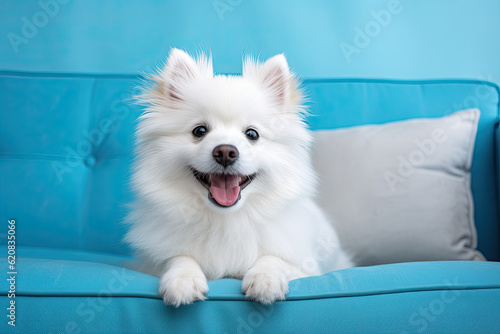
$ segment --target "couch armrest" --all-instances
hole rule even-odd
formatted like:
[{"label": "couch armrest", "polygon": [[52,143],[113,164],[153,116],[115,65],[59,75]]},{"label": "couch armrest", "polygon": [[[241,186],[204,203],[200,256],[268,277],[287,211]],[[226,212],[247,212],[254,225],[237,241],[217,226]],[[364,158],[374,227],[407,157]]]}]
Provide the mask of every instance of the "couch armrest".
[{"label": "couch armrest", "polygon": [[495,137],[495,144],[496,164],[496,180],[497,190],[498,208],[500,208],[500,119],[496,121],[495,125],[495,129],[494,133]]}]

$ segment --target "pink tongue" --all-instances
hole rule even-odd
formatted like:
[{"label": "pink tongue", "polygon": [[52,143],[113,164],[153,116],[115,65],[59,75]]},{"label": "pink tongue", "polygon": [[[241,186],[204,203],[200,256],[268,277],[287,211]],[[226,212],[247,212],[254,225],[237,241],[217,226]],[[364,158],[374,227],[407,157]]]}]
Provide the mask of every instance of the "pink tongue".
[{"label": "pink tongue", "polygon": [[242,177],[235,175],[231,175],[211,174],[210,176],[211,184],[210,191],[214,199],[221,205],[225,206],[229,206],[233,204],[237,201],[240,190],[239,184]]}]

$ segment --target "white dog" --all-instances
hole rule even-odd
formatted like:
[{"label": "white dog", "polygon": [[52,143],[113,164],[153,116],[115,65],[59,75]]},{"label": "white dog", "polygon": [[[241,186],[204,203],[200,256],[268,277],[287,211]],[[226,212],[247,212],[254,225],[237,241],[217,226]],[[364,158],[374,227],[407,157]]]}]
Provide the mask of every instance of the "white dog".
[{"label": "white dog", "polygon": [[244,61],[242,76],[213,75],[211,60],[201,55],[196,61],[183,51],[173,49],[163,70],[153,76],[154,84],[141,95],[141,100],[148,105],[140,119],[133,184],[137,197],[129,217],[131,225],[126,239],[148,261],[154,265],[160,278],[159,292],[166,304],[177,306],[204,299],[208,290],[207,281],[227,277],[242,279],[242,291],[250,299],[266,304],[285,299],[289,280],[353,266],[351,261],[341,248],[335,232],[313,200],[316,181],[309,153],[311,136],[304,123],[304,111],[297,83],[283,55],[274,56],[262,64],[250,59]]}]

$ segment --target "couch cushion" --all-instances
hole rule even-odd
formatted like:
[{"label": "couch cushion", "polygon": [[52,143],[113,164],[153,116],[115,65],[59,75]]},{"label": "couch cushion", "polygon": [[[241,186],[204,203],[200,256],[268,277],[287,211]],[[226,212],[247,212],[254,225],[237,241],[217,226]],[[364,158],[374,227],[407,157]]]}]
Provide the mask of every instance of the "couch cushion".
[{"label": "couch cushion", "polygon": [[[19,259],[17,264],[16,289],[16,331],[29,333],[34,327],[39,332],[81,332],[104,333],[163,332],[167,329],[173,332],[194,333],[217,332],[238,333],[267,332],[278,329],[282,331],[302,333],[337,332],[379,333],[384,332],[438,332],[444,330],[455,333],[493,332],[500,328],[500,263],[488,262],[419,262],[347,269],[320,276],[291,281],[287,300],[268,306],[247,302],[240,291],[241,280],[225,279],[209,282],[208,300],[177,308],[165,306],[157,293],[158,278],[112,265],[77,261]],[[0,286],[0,299],[3,305],[8,305],[7,283],[4,279]],[[3,333],[7,327],[6,321],[1,321],[0,326]],[[6,260],[2,259],[2,271],[7,272]]]},{"label": "couch cushion", "polygon": [[16,257],[24,259],[58,260],[65,261],[80,261],[105,264],[121,267],[127,267],[131,268],[133,267],[140,268],[136,258],[128,255],[115,254],[81,250],[56,248],[40,247],[29,247],[16,245]]},{"label": "couch cushion", "polygon": [[16,220],[18,229],[23,233],[22,245],[37,247],[42,246],[99,251],[126,254],[128,250],[121,240],[127,228],[121,225],[131,194],[128,190],[128,182],[135,122],[140,113],[139,109],[125,101],[137,82],[134,77],[105,77],[24,74],[0,75],[0,102],[2,106],[0,128],[0,175],[5,178],[6,185],[0,191],[0,216]]}]

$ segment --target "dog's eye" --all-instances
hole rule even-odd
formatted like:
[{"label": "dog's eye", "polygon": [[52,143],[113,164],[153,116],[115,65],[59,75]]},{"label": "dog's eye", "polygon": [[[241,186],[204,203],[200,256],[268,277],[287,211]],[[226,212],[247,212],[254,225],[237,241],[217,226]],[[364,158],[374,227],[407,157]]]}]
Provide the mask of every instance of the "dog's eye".
[{"label": "dog's eye", "polygon": [[250,128],[246,130],[245,134],[249,139],[254,141],[258,139],[259,137],[259,135],[257,131],[253,129]]},{"label": "dog's eye", "polygon": [[208,131],[206,127],[204,126],[198,126],[194,128],[192,132],[195,137],[203,137]]}]

